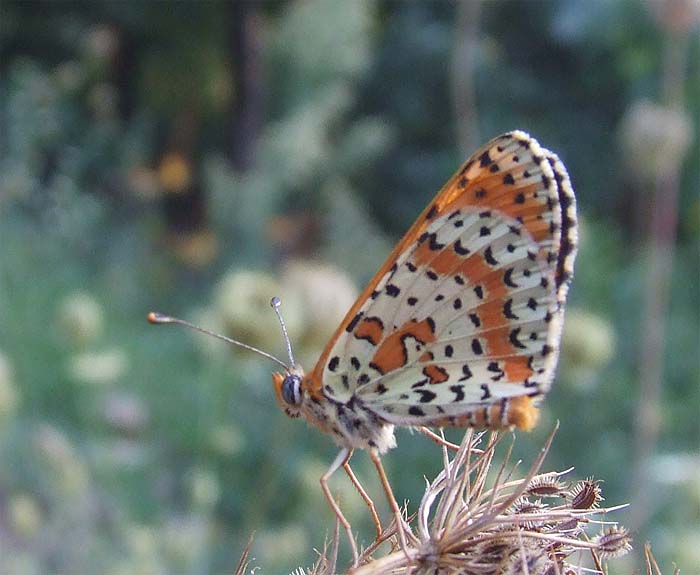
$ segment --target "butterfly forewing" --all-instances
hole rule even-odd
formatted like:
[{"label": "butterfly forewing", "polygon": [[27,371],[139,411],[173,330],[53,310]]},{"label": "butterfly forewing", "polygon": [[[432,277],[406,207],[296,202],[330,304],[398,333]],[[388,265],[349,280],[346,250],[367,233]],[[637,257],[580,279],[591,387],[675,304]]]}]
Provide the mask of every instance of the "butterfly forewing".
[{"label": "butterfly forewing", "polygon": [[[473,155],[446,185],[411,228],[347,316],[321,358],[312,376],[313,386],[329,389],[336,400],[354,396],[387,422],[405,425],[482,425],[497,427],[508,424],[505,399],[540,396],[550,386],[556,361],[567,282],[571,274],[576,244],[575,204],[566,171],[560,161],[523,132],[513,132],[493,140]],[[473,415],[475,411],[497,405],[497,422]]]}]

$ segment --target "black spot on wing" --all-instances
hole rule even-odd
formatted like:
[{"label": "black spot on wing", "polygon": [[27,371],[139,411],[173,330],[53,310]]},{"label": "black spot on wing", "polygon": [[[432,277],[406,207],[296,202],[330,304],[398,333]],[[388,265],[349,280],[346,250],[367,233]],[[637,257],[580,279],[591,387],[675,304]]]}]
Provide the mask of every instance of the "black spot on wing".
[{"label": "black spot on wing", "polygon": [[519,285],[512,281],[512,276],[514,272],[514,268],[508,268],[504,273],[503,279],[505,284],[510,287],[517,288],[518,286]]},{"label": "black spot on wing", "polygon": [[457,381],[465,381],[469,379],[473,376],[473,374],[468,365],[464,364],[462,367],[463,376]]},{"label": "black spot on wing", "polygon": [[519,319],[519,316],[518,316],[512,312],[512,308],[513,300],[514,299],[510,298],[504,303],[503,310],[503,312],[504,316],[508,319]]},{"label": "black spot on wing", "polygon": [[339,363],[339,357],[337,356],[333,356],[335,357],[332,357],[328,364],[328,369],[332,372],[336,371],[337,368]]},{"label": "black spot on wing", "polygon": [[498,265],[498,261],[494,258],[492,251],[492,247],[488,246],[484,251],[484,258],[487,263],[492,266],[494,266]]},{"label": "black spot on wing", "polygon": [[419,402],[424,403],[429,403],[433,401],[437,397],[436,393],[426,389],[417,389],[413,392],[420,395]]},{"label": "black spot on wing", "polygon": [[425,232],[419,237],[418,243],[421,244],[427,240],[429,243],[429,249],[433,251],[437,251],[441,250],[446,246],[437,241],[437,233],[435,232],[431,233]]},{"label": "black spot on wing", "polygon": [[362,316],[363,316],[364,312],[363,313],[362,311],[357,313],[354,317],[349,323],[346,328],[346,332],[350,333],[354,330]]},{"label": "black spot on wing", "polygon": [[483,168],[490,166],[493,162],[489,154],[489,150],[486,150],[480,155],[478,159],[480,163],[480,167]]},{"label": "black spot on wing", "polygon": [[520,331],[521,333],[521,328],[515,328],[510,332],[509,336],[509,340],[514,347],[521,349],[526,349],[527,346],[522,343],[518,338]]},{"label": "black spot on wing", "polygon": [[454,250],[457,254],[462,256],[467,255],[470,253],[470,249],[462,245],[461,240],[462,239],[459,239],[454,242],[453,246]]}]

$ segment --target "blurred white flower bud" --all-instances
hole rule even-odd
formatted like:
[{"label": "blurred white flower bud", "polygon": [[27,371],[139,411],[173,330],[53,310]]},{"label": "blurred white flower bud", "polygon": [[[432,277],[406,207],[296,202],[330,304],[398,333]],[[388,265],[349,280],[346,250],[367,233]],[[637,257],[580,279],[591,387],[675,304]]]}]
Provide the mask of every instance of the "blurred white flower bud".
[{"label": "blurred white flower bud", "polygon": [[67,436],[57,428],[47,425],[42,425],[36,432],[33,439],[36,449],[46,462],[51,472],[55,477],[55,485],[62,494],[68,496],[75,496],[86,491],[88,480],[88,472],[83,462],[75,451]]},{"label": "blurred white flower bud", "polygon": [[288,264],[282,274],[286,293],[295,292],[299,295],[304,315],[302,338],[300,344],[315,354],[324,347],[356,299],[358,294],[356,286],[348,275],[337,267],[312,261],[297,260]]},{"label": "blurred white flower bud", "polygon": [[302,309],[297,295],[293,293],[286,293],[283,287],[272,277],[261,272],[242,270],[228,273],[220,282],[216,290],[215,301],[226,334],[243,342],[266,351],[282,349],[282,336],[278,321],[270,305],[270,301],[273,296],[278,296],[282,301],[281,309],[291,341],[298,339],[302,325]]},{"label": "blurred white flower bud", "polygon": [[126,371],[128,366],[128,359],[126,354],[123,350],[115,348],[106,350],[99,352],[88,352],[77,354],[70,359],[68,369],[71,376],[76,380],[82,383],[99,386],[114,384]]},{"label": "blurred white flower bud", "polygon": [[22,537],[32,537],[40,529],[42,522],[42,514],[39,505],[34,497],[26,494],[19,494],[10,498],[8,505],[8,513],[13,530],[18,535]]},{"label": "blurred white flower bud", "polygon": [[116,29],[110,26],[101,25],[93,28],[86,35],[84,41],[84,45],[87,55],[93,60],[99,63],[105,63],[112,59],[119,48],[120,40]]},{"label": "blurred white flower bud", "polygon": [[201,510],[209,510],[218,502],[221,494],[221,488],[219,480],[215,473],[211,470],[202,468],[196,468],[191,471],[189,479],[190,489],[192,502],[194,507]]},{"label": "blurred white flower bud", "polygon": [[579,382],[587,386],[590,381],[592,375],[606,366],[614,356],[616,347],[616,335],[610,322],[599,316],[577,309],[567,310],[562,340],[562,348],[563,364],[575,374],[579,376]]},{"label": "blurred white flower bud", "polygon": [[95,340],[101,335],[103,326],[103,313],[102,306],[89,294],[82,292],[75,292],[63,298],[58,304],[57,323],[60,334],[71,343],[78,346],[82,346]]},{"label": "blurred white flower bud", "polygon": [[692,141],[693,128],[689,118],[677,110],[645,101],[639,101],[631,105],[622,120],[620,128],[620,137],[623,154],[632,178],[642,183],[652,183],[659,177],[677,170],[684,158]]}]

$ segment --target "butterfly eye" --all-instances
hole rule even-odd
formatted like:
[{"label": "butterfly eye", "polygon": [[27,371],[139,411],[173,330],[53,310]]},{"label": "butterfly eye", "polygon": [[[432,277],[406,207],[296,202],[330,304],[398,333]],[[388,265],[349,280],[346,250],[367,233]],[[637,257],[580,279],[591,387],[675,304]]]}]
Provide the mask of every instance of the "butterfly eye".
[{"label": "butterfly eye", "polygon": [[299,375],[289,374],[284,379],[281,389],[281,394],[284,401],[290,405],[298,405],[302,403],[301,384],[301,378]]}]

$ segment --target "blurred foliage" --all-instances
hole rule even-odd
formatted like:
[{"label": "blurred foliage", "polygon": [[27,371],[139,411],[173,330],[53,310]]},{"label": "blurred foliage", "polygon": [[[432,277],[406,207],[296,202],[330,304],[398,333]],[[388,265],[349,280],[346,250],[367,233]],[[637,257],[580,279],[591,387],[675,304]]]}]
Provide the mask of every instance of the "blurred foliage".
[{"label": "blurred foliage", "polygon": [[[231,573],[251,531],[257,530],[254,555],[265,572],[281,572],[311,561],[333,524],[317,482],[335,453],[327,438],[285,417],[273,401],[267,362],[208,340],[144,323],[151,307],[192,318],[281,356],[285,352],[268,303],[271,294],[280,295],[297,353],[308,369],[356,293],[382,262],[394,242],[460,162],[451,80],[458,3],[307,0],[250,4],[242,12],[225,3],[55,3],[3,2],[0,6],[0,552],[1,573]],[[650,188],[643,169],[663,157],[680,169],[678,220],[665,339],[660,438],[649,472],[655,486],[649,526],[640,537],[650,537],[661,565],[675,558],[688,573],[700,568],[698,495],[700,294],[698,284],[700,50],[693,2],[671,2],[678,12],[635,1],[563,0],[555,2],[486,2],[481,7],[473,80],[481,140],[512,128],[526,129],[562,157],[573,178],[582,217],[580,250],[559,377],[546,404],[542,426],[517,444],[528,459],[558,418],[563,422],[551,455],[553,467],[577,466],[577,473],[605,479],[609,505],[629,501],[650,238]],[[442,461],[429,441],[399,431],[399,448],[384,459],[397,494],[415,500]],[[249,83],[259,83],[258,121],[247,135],[254,159],[248,169],[232,167],[229,120]],[[680,92],[686,109],[667,118],[661,77],[664,45],[689,33]],[[369,513],[341,475],[332,482],[354,527],[371,537]],[[244,65],[231,37],[242,29],[253,38],[252,64]],[[354,464],[371,494],[381,490],[362,453]]]}]

